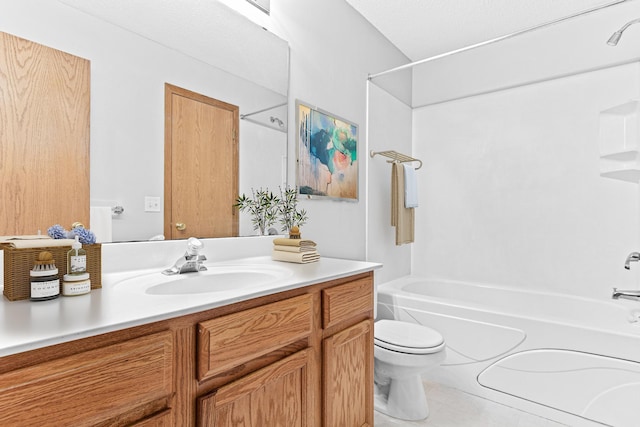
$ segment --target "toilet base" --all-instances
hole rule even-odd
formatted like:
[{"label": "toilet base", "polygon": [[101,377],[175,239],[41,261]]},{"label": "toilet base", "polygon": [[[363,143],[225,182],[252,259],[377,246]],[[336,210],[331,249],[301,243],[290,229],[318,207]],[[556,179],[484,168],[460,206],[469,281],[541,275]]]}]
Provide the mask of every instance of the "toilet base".
[{"label": "toilet base", "polygon": [[421,378],[418,374],[404,379],[391,379],[387,385],[381,385],[375,384],[374,395],[374,409],[384,414],[394,418],[410,421],[418,421],[427,418],[429,414],[429,409]]}]

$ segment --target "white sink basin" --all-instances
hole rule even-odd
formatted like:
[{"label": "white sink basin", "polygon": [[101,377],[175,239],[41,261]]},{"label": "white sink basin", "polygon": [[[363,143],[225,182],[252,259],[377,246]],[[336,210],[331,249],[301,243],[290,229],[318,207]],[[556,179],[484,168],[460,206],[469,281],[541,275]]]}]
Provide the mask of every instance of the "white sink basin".
[{"label": "white sink basin", "polygon": [[218,265],[216,266],[209,266],[207,271],[172,275],[168,276],[158,272],[133,277],[120,281],[114,285],[114,290],[139,293],[151,295],[185,295],[218,293],[257,287],[278,281],[292,275],[291,271],[281,267],[265,265]]}]

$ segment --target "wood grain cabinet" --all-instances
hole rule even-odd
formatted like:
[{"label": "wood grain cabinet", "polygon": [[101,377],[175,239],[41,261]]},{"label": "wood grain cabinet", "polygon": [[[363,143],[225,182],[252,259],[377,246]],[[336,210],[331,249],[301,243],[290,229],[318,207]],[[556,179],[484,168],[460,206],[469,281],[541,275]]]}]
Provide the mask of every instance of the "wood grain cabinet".
[{"label": "wood grain cabinet", "polygon": [[306,294],[234,313],[199,323],[198,328],[198,379],[203,380],[253,360],[310,336],[312,332],[312,295]]},{"label": "wood grain cabinet", "polygon": [[323,290],[323,323],[326,329],[323,341],[323,376],[324,426],[358,427],[373,426],[373,320],[371,314],[373,302],[373,286],[367,277]]},{"label": "wood grain cabinet", "polygon": [[[9,371],[0,375],[0,425],[23,426],[48,425],[88,426],[95,425],[127,425],[168,409],[168,400],[173,392],[173,341],[171,332],[165,331],[78,353]],[[43,355],[53,357],[55,353],[42,349]],[[140,424],[145,425],[163,425],[159,424]]]},{"label": "wood grain cabinet", "polygon": [[254,299],[189,315],[0,358],[0,425],[24,426],[45,425],[162,427],[168,426],[247,427],[360,427],[373,426],[373,274],[369,272]]},{"label": "wood grain cabinet", "polygon": [[214,392],[199,399],[198,426],[234,427],[239,426],[249,427],[278,426],[304,427],[314,425],[312,411],[307,403],[311,401],[312,349],[305,349],[275,363],[269,365],[247,376],[223,386]]}]

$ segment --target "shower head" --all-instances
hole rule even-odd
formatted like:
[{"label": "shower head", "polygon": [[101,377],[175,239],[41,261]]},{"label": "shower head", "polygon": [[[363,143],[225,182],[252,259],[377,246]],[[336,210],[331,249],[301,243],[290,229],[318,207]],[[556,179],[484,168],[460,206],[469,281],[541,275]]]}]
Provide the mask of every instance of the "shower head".
[{"label": "shower head", "polygon": [[618,43],[622,35],[622,31],[617,31],[613,33],[609,39],[608,38],[607,44],[611,46],[616,46]]},{"label": "shower head", "polygon": [[276,117],[271,116],[270,119],[271,123],[277,123],[278,126],[282,128],[283,126],[284,128],[284,122],[278,118]]},{"label": "shower head", "polygon": [[640,22],[640,18],[627,22],[623,27],[622,27],[611,35],[612,36],[608,39],[607,44],[611,46],[616,46],[618,43],[624,31],[630,26],[636,23]]}]

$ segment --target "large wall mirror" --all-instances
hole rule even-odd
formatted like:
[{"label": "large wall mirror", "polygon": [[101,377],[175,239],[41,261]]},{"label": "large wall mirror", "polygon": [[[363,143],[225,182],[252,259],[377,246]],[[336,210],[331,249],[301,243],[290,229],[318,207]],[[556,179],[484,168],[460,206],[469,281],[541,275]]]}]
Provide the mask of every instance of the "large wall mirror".
[{"label": "large wall mirror", "polygon": [[[123,206],[124,212],[112,219],[112,241],[150,240],[164,234],[164,182],[165,84],[174,85],[239,107],[239,193],[250,193],[252,188],[266,187],[276,190],[287,182],[286,176],[289,49],[287,42],[268,32],[218,1],[98,0],[60,0],[54,4],[60,15],[76,24],[66,29],[84,38],[77,54],[91,60],[91,205],[98,207]],[[241,214],[238,235],[255,234],[248,218]],[[198,198],[198,186],[217,185],[213,182],[194,182],[193,195]]]}]

